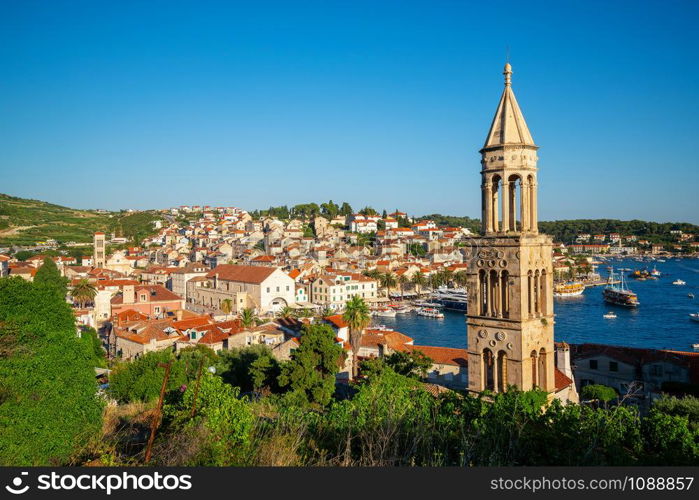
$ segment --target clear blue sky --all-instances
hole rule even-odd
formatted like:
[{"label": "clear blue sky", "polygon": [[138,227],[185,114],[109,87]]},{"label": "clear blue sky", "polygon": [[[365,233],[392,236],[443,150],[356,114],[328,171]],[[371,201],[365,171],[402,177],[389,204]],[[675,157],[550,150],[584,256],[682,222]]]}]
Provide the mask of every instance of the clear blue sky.
[{"label": "clear blue sky", "polygon": [[250,209],[328,199],[410,212],[479,216],[479,154],[502,89],[502,69],[508,45],[514,71],[513,86],[539,150],[540,218],[632,218],[699,223],[698,35],[699,1],[476,2],[359,0],[339,2],[73,1],[0,0],[0,192],[82,208],[157,208],[183,204],[231,204]]}]

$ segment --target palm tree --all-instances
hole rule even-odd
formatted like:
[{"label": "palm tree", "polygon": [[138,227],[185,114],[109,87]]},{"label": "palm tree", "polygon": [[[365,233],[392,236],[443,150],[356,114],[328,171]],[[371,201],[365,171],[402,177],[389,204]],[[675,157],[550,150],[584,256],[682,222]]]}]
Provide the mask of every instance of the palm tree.
[{"label": "palm tree", "polygon": [[441,271],[440,275],[443,284],[448,286],[454,275],[454,272],[450,270],[445,268],[445,269]]},{"label": "palm tree", "polygon": [[307,318],[313,316],[313,315],[312,311],[308,308],[300,309],[297,315],[302,318]]},{"label": "palm tree", "polygon": [[328,306],[324,306],[323,308],[319,310],[318,315],[319,318],[322,319],[333,315],[335,311]]},{"label": "palm tree", "polygon": [[363,273],[364,275],[375,280],[380,281],[382,274],[378,269],[371,269],[373,270],[365,271]]},{"label": "palm tree", "polygon": [[371,320],[369,309],[365,301],[356,294],[346,304],[346,308],[342,318],[348,325],[350,333],[350,343],[353,355],[352,374],[353,378],[357,376],[358,362],[358,354],[361,344],[361,339],[364,329],[370,324]]},{"label": "palm tree", "polygon": [[380,281],[382,286],[387,289],[387,295],[390,295],[391,288],[397,285],[396,276],[390,271],[381,275]]},{"label": "palm tree", "polygon": [[462,287],[466,285],[467,283],[468,277],[467,272],[462,270],[463,271],[458,271],[454,276],[454,280],[457,285]]},{"label": "palm tree", "polygon": [[228,317],[232,311],[233,309],[233,304],[232,299],[228,298],[222,301],[220,308],[222,312],[226,315],[226,319],[228,319]]},{"label": "palm tree", "polygon": [[401,295],[401,299],[403,299],[404,292],[404,288],[405,286],[409,281],[405,274],[401,274],[398,278],[397,280],[400,290]]},{"label": "palm tree", "polygon": [[295,311],[290,307],[288,305],[284,307],[279,311],[278,315],[280,318],[287,319],[292,317],[295,315]]},{"label": "palm tree", "polygon": [[443,280],[442,276],[438,273],[436,272],[432,272],[428,278],[428,281],[430,286],[433,290],[437,288],[442,284]]},{"label": "palm tree", "polygon": [[242,324],[244,328],[249,328],[255,325],[258,319],[253,309],[251,308],[244,308],[240,314],[240,319]]},{"label": "palm tree", "polygon": [[416,271],[413,275],[411,279],[412,284],[416,287],[416,292],[419,296],[421,289],[421,287],[425,286],[426,282],[426,280],[424,274],[420,271]]},{"label": "palm tree", "polygon": [[73,288],[71,294],[74,299],[79,303],[82,309],[86,303],[93,301],[97,293],[96,289],[88,280],[83,278],[79,280],[77,284]]}]

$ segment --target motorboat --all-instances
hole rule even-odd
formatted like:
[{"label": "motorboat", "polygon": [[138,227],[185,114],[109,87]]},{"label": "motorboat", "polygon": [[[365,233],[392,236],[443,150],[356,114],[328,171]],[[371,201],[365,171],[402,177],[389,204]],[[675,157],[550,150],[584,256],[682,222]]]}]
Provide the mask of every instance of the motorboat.
[{"label": "motorboat", "polygon": [[417,314],[421,316],[439,319],[443,319],[445,314],[436,309],[432,308],[420,308],[422,309],[418,309]]},{"label": "motorboat", "polygon": [[689,315],[691,320],[698,322],[699,322],[699,313],[690,313]]},{"label": "motorboat", "polygon": [[565,297],[578,296],[582,294],[585,289],[585,284],[578,282],[568,282],[554,285],[553,293],[554,297]]},{"label": "motorboat", "polygon": [[606,319],[616,319],[617,317],[617,316],[613,311],[612,313],[611,311],[607,313],[602,316]]},{"label": "motorboat", "polygon": [[681,285],[686,285],[686,282],[680,279],[678,279],[672,282],[673,285],[683,286]]},{"label": "motorboat", "polygon": [[390,308],[386,307],[382,307],[373,311],[373,314],[378,317],[395,317],[396,315],[396,311]]}]

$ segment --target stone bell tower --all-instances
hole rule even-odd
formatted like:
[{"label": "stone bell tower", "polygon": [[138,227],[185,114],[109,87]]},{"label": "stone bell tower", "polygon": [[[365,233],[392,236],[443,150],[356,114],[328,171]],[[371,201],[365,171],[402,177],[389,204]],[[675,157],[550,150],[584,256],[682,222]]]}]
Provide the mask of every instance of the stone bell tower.
[{"label": "stone bell tower", "polygon": [[485,390],[502,392],[512,385],[526,391],[536,387],[550,392],[554,390],[554,364],[552,250],[552,238],[537,232],[537,149],[511,87],[512,68],[508,62],[504,69],[504,89],[481,154],[482,225],[481,236],[474,241],[468,272],[468,303],[467,328],[469,359],[469,390],[479,392]]}]

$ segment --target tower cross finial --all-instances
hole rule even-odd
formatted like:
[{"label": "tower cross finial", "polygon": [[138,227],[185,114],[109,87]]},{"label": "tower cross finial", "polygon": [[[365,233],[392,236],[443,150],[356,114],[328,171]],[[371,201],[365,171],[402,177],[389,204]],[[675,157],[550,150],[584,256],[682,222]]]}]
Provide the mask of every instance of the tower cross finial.
[{"label": "tower cross finial", "polygon": [[507,87],[511,86],[511,82],[512,68],[508,61],[505,65],[504,69],[503,74],[505,77],[505,86]]}]

